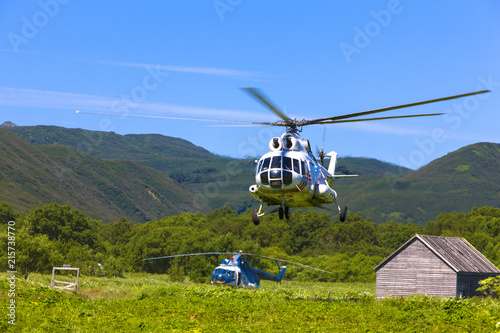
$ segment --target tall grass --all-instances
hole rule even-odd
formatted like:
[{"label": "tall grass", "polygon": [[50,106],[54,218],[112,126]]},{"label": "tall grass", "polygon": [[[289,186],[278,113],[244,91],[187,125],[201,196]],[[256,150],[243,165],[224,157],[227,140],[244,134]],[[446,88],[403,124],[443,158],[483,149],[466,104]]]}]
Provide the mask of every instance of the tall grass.
[{"label": "tall grass", "polygon": [[[489,299],[442,299],[425,296],[379,300],[374,299],[375,283],[303,283],[292,281],[277,283],[263,281],[260,290],[238,289],[188,282],[172,282],[167,275],[129,274],[123,278],[81,277],[78,293],[50,289],[50,275],[30,274],[30,281],[17,280],[16,311],[16,325],[12,326],[4,318],[0,323],[0,330],[22,332],[218,332],[226,331],[237,332],[406,332],[492,332],[500,318],[499,301]],[[5,274],[0,274],[0,285],[4,291],[8,285]],[[9,301],[6,293],[2,293],[2,306]]]}]

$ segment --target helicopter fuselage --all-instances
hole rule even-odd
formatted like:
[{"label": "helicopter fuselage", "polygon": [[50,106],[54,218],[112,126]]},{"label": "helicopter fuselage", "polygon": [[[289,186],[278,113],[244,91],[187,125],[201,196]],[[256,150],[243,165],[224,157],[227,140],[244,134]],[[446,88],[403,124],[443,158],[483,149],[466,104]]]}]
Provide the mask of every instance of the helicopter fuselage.
[{"label": "helicopter fuselage", "polygon": [[255,174],[256,184],[251,186],[249,190],[256,199],[269,206],[276,205],[293,208],[308,207],[315,207],[336,202],[337,193],[329,186],[333,183],[333,178],[329,171],[319,164],[310,151],[309,142],[301,138],[297,133],[287,132],[280,137],[274,138],[269,143],[270,151],[261,157],[257,163]]},{"label": "helicopter fuselage", "polygon": [[287,267],[283,266],[278,276],[251,267],[247,261],[241,257],[241,253],[237,253],[232,259],[223,259],[220,265],[216,267],[211,275],[211,284],[224,284],[233,287],[242,287],[259,289],[260,279],[280,282]]}]

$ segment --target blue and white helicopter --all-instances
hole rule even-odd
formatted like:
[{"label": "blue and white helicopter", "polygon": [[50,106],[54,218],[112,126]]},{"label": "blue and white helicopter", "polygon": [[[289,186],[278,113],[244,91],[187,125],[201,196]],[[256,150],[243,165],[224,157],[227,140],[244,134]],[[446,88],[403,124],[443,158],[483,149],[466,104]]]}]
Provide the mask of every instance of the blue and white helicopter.
[{"label": "blue and white helicopter", "polygon": [[[240,251],[236,253],[228,252],[219,252],[199,253],[185,254],[148,258],[142,260],[152,260],[169,258],[204,255],[215,255],[228,254],[233,256],[228,259],[223,259],[220,265],[215,268],[211,275],[211,284],[226,285],[237,288],[242,287],[259,289],[260,280],[268,280],[277,282],[281,282],[287,266],[280,266],[279,262],[283,262],[309,269],[325,273],[334,274],[331,272],[291,261],[246,253]],[[278,275],[274,275],[264,271],[251,267],[249,263],[242,256],[251,256],[258,257],[275,261],[280,271]]]}]

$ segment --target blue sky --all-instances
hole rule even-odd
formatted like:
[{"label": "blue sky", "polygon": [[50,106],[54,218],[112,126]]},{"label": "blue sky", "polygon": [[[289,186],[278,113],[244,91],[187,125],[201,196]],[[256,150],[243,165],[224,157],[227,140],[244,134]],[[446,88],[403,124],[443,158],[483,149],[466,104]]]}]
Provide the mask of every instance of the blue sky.
[{"label": "blue sky", "polygon": [[[362,111],[487,89],[493,93],[390,112],[385,115],[446,112],[444,116],[334,125],[326,126],[325,151],[335,150],[342,156],[372,157],[415,169],[458,148],[481,141],[500,143],[500,40],[499,1],[329,1],[204,0],[99,2],[95,1],[41,0],[41,1],[0,2],[0,122],[9,120],[21,126],[46,125],[113,131],[120,134],[139,133],[156,133],[186,139],[217,154],[235,157],[259,156],[267,152],[268,140],[283,133],[283,128],[211,126],[216,124],[178,120],[77,114],[73,111],[247,121],[274,121],[278,119],[240,90],[239,87],[258,87],[291,118],[311,119]],[[325,126],[305,127],[301,135],[311,141],[313,147],[320,147]]]}]

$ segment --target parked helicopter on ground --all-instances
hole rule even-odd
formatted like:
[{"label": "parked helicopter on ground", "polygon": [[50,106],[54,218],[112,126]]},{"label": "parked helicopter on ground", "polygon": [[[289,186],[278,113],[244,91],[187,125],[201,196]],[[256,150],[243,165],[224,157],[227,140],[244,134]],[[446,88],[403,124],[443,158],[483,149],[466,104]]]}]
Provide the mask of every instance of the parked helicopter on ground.
[{"label": "parked helicopter on ground", "polygon": [[[327,204],[335,204],[336,208],[334,212],[338,212],[340,221],[345,221],[347,214],[347,206],[340,206],[337,201],[337,194],[332,187],[336,178],[359,176],[357,175],[335,175],[337,152],[324,153],[323,149],[318,153],[321,163],[318,162],[313,154],[308,140],[302,138],[299,134],[303,126],[335,124],[344,123],[442,115],[443,113],[422,114],[354,119],[350,119],[363,116],[405,108],[449,100],[490,92],[490,90],[485,90],[435,99],[360,112],[310,120],[303,120],[291,119],[276,107],[257,88],[242,88],[246,92],[283,120],[274,122],[262,122],[183,118],[164,116],[126,115],[120,114],[119,116],[154,118],[240,124],[260,126],[280,126],[286,128],[286,132],[280,137],[272,138],[269,144],[269,151],[257,161],[255,172],[255,184],[250,186],[249,190],[252,196],[261,202],[260,209],[252,209],[252,220],[257,226],[262,216],[277,212],[280,219],[289,218],[290,214],[290,208],[319,208],[331,210],[323,206]],[[117,116],[119,114],[75,111],[79,113]],[[330,163],[327,170],[323,165],[323,160],[326,156],[330,158]],[[264,212],[264,206],[278,206],[268,212]]]},{"label": "parked helicopter on ground", "polygon": [[[287,266],[279,266],[279,262],[283,262],[309,269],[325,273],[334,274],[331,272],[287,260],[246,253],[240,251],[236,253],[228,252],[216,252],[202,253],[184,254],[142,259],[145,260],[153,260],[178,257],[209,255],[233,255],[228,259],[223,259],[220,265],[216,267],[211,275],[211,284],[227,285],[233,287],[245,287],[258,289],[260,284],[260,280],[268,280],[277,282],[281,282]],[[242,256],[251,256],[273,260],[275,261],[280,271],[278,275],[274,275],[250,266],[251,265]]]}]

